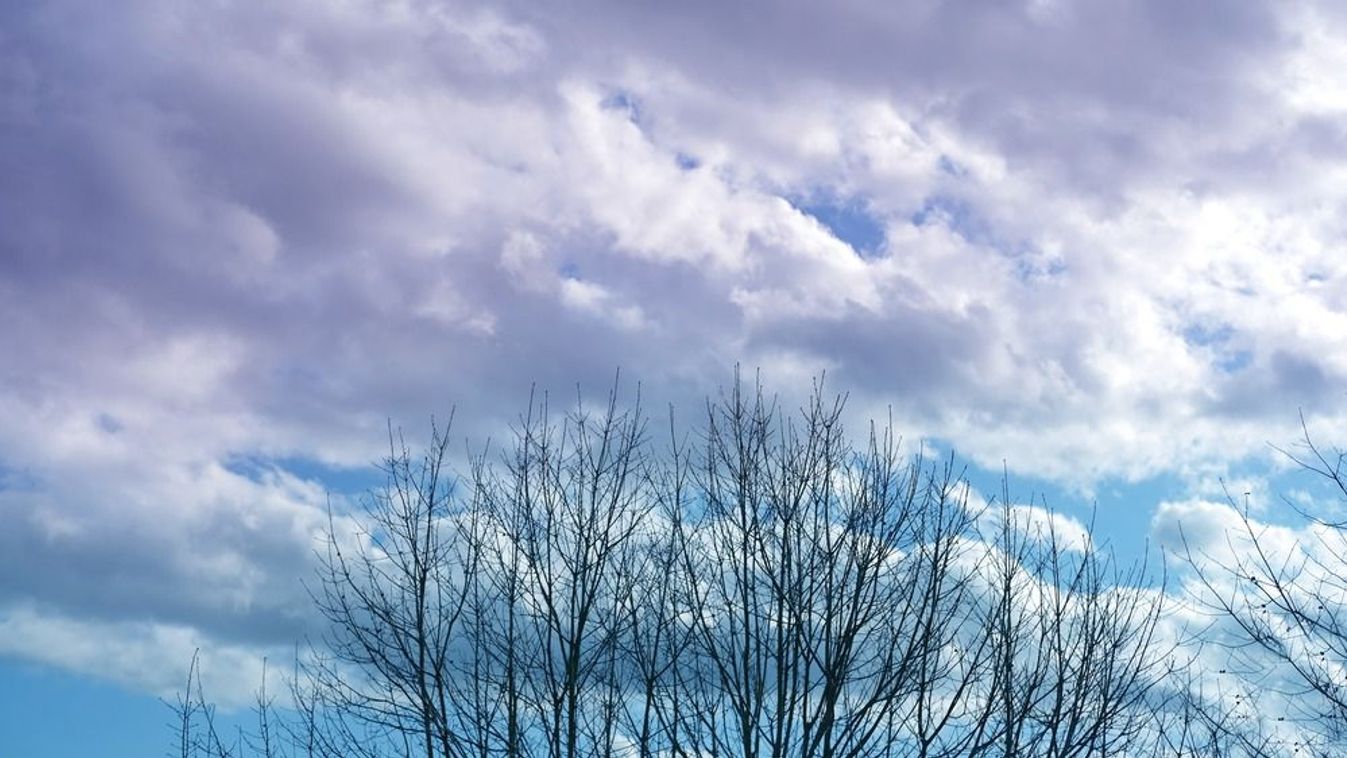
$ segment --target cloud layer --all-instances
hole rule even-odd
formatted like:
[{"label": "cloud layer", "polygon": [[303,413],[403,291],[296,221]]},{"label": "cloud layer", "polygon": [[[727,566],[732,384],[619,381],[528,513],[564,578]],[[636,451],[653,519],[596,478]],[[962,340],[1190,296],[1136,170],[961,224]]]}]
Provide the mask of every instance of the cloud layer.
[{"label": "cloud layer", "polygon": [[784,391],[825,370],[861,414],[890,406],[909,435],[936,435],[977,460],[1080,487],[1165,473],[1199,477],[1291,437],[1298,407],[1330,437],[1343,419],[1347,368],[1347,259],[1337,254],[1347,213],[1347,38],[1341,13],[1310,3],[1245,4],[1210,15],[1170,3],[686,3],[456,4],[430,1],[187,5],[143,0],[128,3],[18,2],[0,8],[0,428],[0,599],[11,627],[77,630],[160,624],[247,644],[280,644],[303,628],[300,585],[326,496],[317,477],[287,471],[287,460],[352,467],[377,457],[388,418],[411,424],[457,404],[468,434],[487,435],[519,409],[530,387],[604,387],[617,366],[690,413],[741,362]]}]

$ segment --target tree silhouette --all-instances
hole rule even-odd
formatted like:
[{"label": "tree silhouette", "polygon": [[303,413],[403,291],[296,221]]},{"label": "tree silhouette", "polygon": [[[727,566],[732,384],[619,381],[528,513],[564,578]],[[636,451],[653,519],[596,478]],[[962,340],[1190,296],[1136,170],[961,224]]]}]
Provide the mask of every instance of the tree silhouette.
[{"label": "tree silhouette", "polygon": [[[1243,711],[1269,752],[1305,755],[1339,755],[1347,744],[1347,522],[1304,508],[1288,498],[1283,502],[1303,519],[1299,528],[1275,527],[1256,521],[1248,506],[1227,493],[1227,505],[1236,515],[1234,528],[1226,532],[1219,555],[1184,538],[1183,557],[1192,571],[1191,597],[1213,617],[1204,635],[1208,643],[1223,650],[1227,663],[1221,673],[1237,673],[1254,685],[1234,695],[1242,701]],[[1341,498],[1347,498],[1344,453],[1325,451],[1315,444],[1302,420],[1303,438],[1296,450],[1283,451],[1301,470],[1317,478]]]},{"label": "tree silhouette", "polygon": [[737,377],[732,386],[708,403],[701,423],[681,432],[671,412],[667,434],[653,435],[639,400],[614,389],[597,409],[580,402],[556,416],[546,395],[532,397],[505,447],[471,455],[454,474],[447,428],[434,427],[426,450],[416,454],[392,432],[383,485],[355,512],[332,513],[311,593],[328,631],[297,659],[285,708],[259,692],[257,732],[229,748],[213,736],[198,681],[177,709],[182,744],[205,755],[368,756],[743,756],[747,758],[901,756],[1142,754],[1170,739],[1184,712],[1165,697],[1171,658],[1154,642],[1163,594],[1150,587],[1144,567],[1121,568],[1097,545],[1070,545],[1053,529],[1018,523],[1008,495],[983,504],[953,461],[904,452],[891,423],[874,423],[856,440],[843,427],[846,396],[828,396],[818,382],[797,411]]}]

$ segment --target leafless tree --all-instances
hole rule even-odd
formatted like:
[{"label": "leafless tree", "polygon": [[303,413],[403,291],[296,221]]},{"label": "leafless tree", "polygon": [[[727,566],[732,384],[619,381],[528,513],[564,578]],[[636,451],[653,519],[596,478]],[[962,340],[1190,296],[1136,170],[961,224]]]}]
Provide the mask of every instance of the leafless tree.
[{"label": "leafless tree", "polygon": [[[459,720],[465,689],[454,662],[477,571],[476,541],[464,537],[465,518],[447,462],[448,433],[435,429],[427,452],[414,457],[400,436],[390,432],[390,451],[383,468],[388,484],[368,497],[356,532],[350,534],[332,517],[313,598],[328,626],[318,657],[308,666],[315,697],[323,708],[335,710],[381,732],[404,753],[432,758],[470,755],[469,745]],[[373,749],[366,732],[349,749]]]},{"label": "leafless tree", "polygon": [[[1302,519],[1296,530],[1259,523],[1246,504],[1227,493],[1227,503],[1237,514],[1237,522],[1218,549],[1194,546],[1185,536],[1183,557],[1193,570],[1192,597],[1213,616],[1205,637],[1226,652],[1226,670],[1256,681],[1257,691],[1249,694],[1261,715],[1274,720],[1268,727],[1273,736],[1272,747],[1301,755],[1338,755],[1347,749],[1347,559],[1347,522],[1285,499],[1286,507]],[[1343,452],[1323,450],[1314,443],[1302,420],[1303,437],[1298,449],[1282,452],[1341,498],[1347,498],[1347,480]]]},{"label": "leafless tree", "polygon": [[622,635],[631,622],[633,598],[638,598],[635,537],[653,506],[647,486],[645,424],[638,399],[632,408],[620,408],[616,386],[601,413],[591,413],[580,403],[558,422],[551,419],[546,398],[531,405],[516,427],[514,444],[498,477],[479,474],[478,485],[491,514],[497,563],[489,570],[501,607],[494,632],[505,658],[496,662],[505,694],[507,753],[516,754],[530,744],[557,758],[613,753],[619,712],[623,711],[629,670],[620,664]]},{"label": "leafless tree", "polygon": [[[671,411],[667,435],[652,439],[637,394],[625,402],[617,384],[597,410],[580,403],[554,417],[545,395],[532,399],[504,447],[467,456],[465,477],[450,473],[447,431],[434,429],[426,452],[415,455],[392,433],[384,485],[354,514],[333,510],[312,595],[329,631],[297,660],[283,717],[263,687],[257,697],[257,731],[226,752],[208,753],[198,733],[209,717],[198,685],[178,707],[184,755],[337,756],[493,757],[633,755],[855,758],[864,756],[1109,755],[1157,747],[1171,731],[1158,727],[1156,684],[1170,674],[1153,641],[1160,596],[1141,571],[1120,570],[1098,547],[1069,545],[1051,526],[1032,534],[1011,521],[1009,499],[983,507],[953,460],[904,452],[890,423],[874,424],[857,441],[843,429],[846,397],[826,395],[819,383],[796,412],[737,377],[690,433],[679,432]],[[1191,733],[1220,731],[1219,722],[1165,705]]]},{"label": "leafless tree", "polygon": [[673,724],[675,753],[757,756],[843,756],[899,753],[914,729],[929,755],[958,712],[977,672],[976,655],[953,653],[960,629],[974,617],[966,592],[972,576],[958,564],[968,551],[973,518],[952,468],[927,468],[921,460],[905,460],[890,429],[875,429],[859,451],[847,442],[841,423],[844,398],[827,399],[816,389],[798,419],[785,417],[757,386],[747,390],[737,381],[720,403],[711,405],[689,505],[690,523],[682,540],[681,597],[690,638],[674,673],[678,695],[666,702],[683,710],[659,721]]},{"label": "leafless tree", "polygon": [[[1280,750],[1275,737],[1267,732],[1254,713],[1257,698],[1249,680],[1233,679],[1227,684],[1218,680],[1213,690],[1203,681],[1201,668],[1194,660],[1170,679],[1171,695],[1157,703],[1154,744],[1157,749],[1177,758],[1268,758],[1285,754],[1286,750]],[[1202,640],[1190,640],[1200,648]]]},{"label": "leafless tree", "polygon": [[1144,564],[1122,569],[1086,535],[1078,535],[1069,543],[1052,520],[1031,521],[1009,506],[1009,496],[1003,493],[999,534],[989,566],[991,582],[986,627],[991,639],[991,684],[978,740],[969,754],[1068,756],[1127,754],[1153,734],[1153,694],[1174,674],[1172,650],[1157,643],[1155,633],[1164,598],[1158,589],[1147,589]]},{"label": "leafless tree", "polygon": [[185,680],[185,688],[169,706],[174,715],[175,749],[173,754],[183,758],[234,758],[239,752],[238,745],[226,743],[220,734],[216,722],[216,707],[207,700],[201,680],[200,661],[200,650],[193,653]]},{"label": "leafless tree", "polygon": [[662,465],[646,466],[646,487],[652,505],[633,534],[634,544],[625,553],[621,571],[630,577],[626,595],[617,599],[624,617],[618,642],[621,663],[613,670],[624,675],[631,702],[616,713],[619,725],[631,743],[629,751],[639,756],[682,754],[686,747],[682,728],[696,708],[694,698],[699,690],[685,686],[696,680],[692,629],[686,618],[690,610],[684,591],[687,579],[683,574],[688,534],[685,518],[691,507],[693,491],[687,441],[678,436],[671,412],[669,423],[669,447]]}]

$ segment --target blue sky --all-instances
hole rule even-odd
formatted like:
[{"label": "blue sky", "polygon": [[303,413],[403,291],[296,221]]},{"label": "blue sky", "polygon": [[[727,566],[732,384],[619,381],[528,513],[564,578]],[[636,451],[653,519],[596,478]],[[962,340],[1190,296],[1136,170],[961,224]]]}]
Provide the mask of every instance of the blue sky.
[{"label": "blue sky", "polygon": [[[224,705],[246,705],[266,655],[279,660],[315,625],[302,585],[330,497],[340,507],[369,483],[392,421],[414,442],[455,408],[455,434],[476,443],[500,437],[535,385],[568,396],[576,385],[602,392],[618,367],[654,407],[693,413],[743,365],[790,401],[820,375],[849,396],[851,420],[890,415],[908,441],[959,453],[980,491],[994,495],[1003,466],[1013,495],[1097,525],[1100,538],[1130,558],[1216,519],[1227,491],[1267,522],[1292,518],[1284,502],[1335,507],[1270,447],[1294,445],[1304,422],[1325,448],[1347,442],[1347,13],[1330,2],[1246,2],[1212,11],[1174,2],[999,2],[569,3],[298,0],[261,4],[18,0],[0,4],[0,528],[0,734],[23,755],[153,755],[166,743],[164,707],[198,647],[209,688]],[[57,708],[72,701],[102,720],[91,735],[47,726]]]}]

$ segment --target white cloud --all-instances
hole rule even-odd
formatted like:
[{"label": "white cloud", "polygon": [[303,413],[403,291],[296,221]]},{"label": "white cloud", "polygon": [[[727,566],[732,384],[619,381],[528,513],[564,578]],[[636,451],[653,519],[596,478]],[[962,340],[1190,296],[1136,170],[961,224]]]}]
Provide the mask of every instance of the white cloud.
[{"label": "white cloud", "polygon": [[128,685],[170,701],[187,691],[187,671],[198,655],[202,689],[210,701],[230,710],[249,706],[263,680],[264,659],[269,655],[272,661],[284,661],[294,652],[282,646],[264,650],[252,645],[238,645],[211,638],[190,627],[149,622],[102,622],[45,614],[30,607],[21,606],[0,609],[0,654],[18,656]]}]

